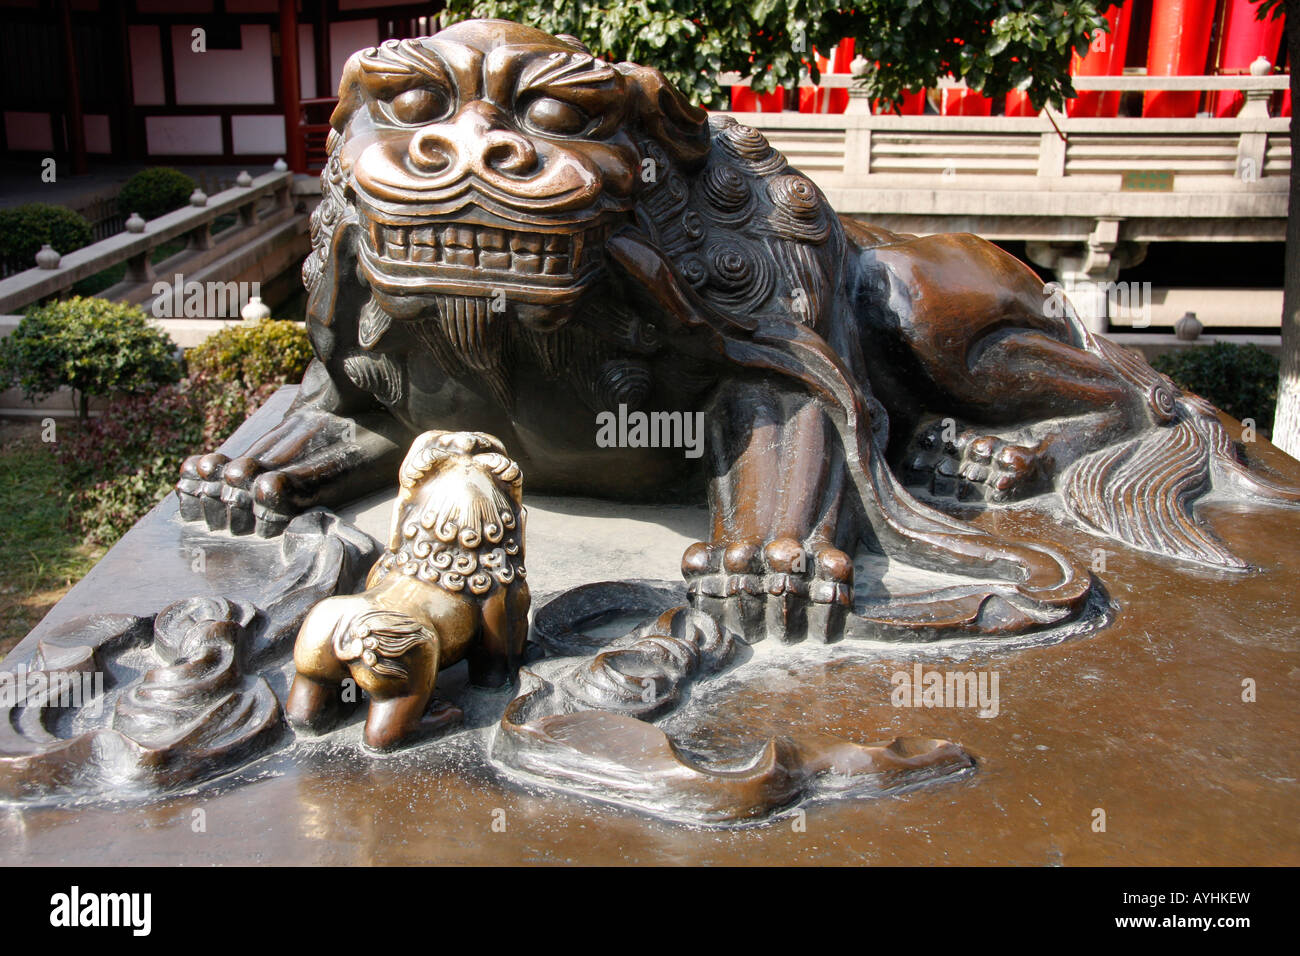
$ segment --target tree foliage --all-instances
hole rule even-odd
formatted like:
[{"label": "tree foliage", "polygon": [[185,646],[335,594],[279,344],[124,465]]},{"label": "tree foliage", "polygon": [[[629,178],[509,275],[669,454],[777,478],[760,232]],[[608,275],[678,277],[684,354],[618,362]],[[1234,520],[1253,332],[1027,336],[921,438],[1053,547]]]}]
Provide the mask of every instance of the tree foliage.
[{"label": "tree foliage", "polygon": [[949,74],[965,79],[969,87],[994,97],[1022,88],[1036,108],[1074,96],[1068,72],[1072,51],[1085,52],[1096,31],[1108,27],[1099,9],[1107,0],[859,0],[846,8],[819,0],[631,0],[537,4],[527,0],[448,0],[443,25],[470,17],[492,17],[519,21],[553,33],[573,34],[600,56],[655,66],[698,104],[724,108],[726,92],[714,81],[717,72],[734,71],[753,78],[753,88],[760,93],[798,83],[803,67],[819,79],[810,50],[828,51],[842,38],[855,38],[857,53],[872,65],[863,82],[869,97],[895,102],[904,92],[918,90]]},{"label": "tree foliage", "polygon": [[19,385],[29,400],[53,393],[65,385],[76,393],[79,417],[86,418],[87,397],[125,393],[148,394],[181,377],[173,342],[164,331],[151,324],[139,307],[96,298],[75,297],[30,309],[14,331],[0,343],[0,379]]}]

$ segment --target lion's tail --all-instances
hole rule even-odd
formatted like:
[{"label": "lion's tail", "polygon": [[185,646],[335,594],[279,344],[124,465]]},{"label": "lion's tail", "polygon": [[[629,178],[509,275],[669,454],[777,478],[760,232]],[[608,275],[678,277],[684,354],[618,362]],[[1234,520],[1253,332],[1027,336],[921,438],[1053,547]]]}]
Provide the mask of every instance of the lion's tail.
[{"label": "lion's tail", "polygon": [[1190,395],[1178,398],[1179,418],[1168,426],[1153,428],[1130,440],[1092,453],[1076,462],[1065,474],[1061,492],[1067,512],[1092,529],[1138,549],[1228,570],[1246,570],[1250,566],[1231,552],[1194,514],[1193,502],[1215,487],[1278,502],[1300,502],[1300,490],[1273,483],[1254,474],[1238,461],[1233,441],[1212,410]]}]

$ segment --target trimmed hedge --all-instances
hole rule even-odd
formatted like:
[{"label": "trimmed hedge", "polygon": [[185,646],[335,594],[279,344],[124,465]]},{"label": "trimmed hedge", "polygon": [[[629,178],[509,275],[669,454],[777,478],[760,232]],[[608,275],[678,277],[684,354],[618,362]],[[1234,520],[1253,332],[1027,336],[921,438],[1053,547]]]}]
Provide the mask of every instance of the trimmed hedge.
[{"label": "trimmed hedge", "polygon": [[111,545],[174,487],[180,462],[191,454],[215,449],[280,386],[299,380],[313,354],[304,329],[292,322],[268,320],[253,326],[233,326],[214,335],[186,354],[190,375],[178,384],[168,384],[151,394],[114,401],[102,416],[82,424],[69,439],[60,439],[57,451],[70,487],[70,525],[90,543]]},{"label": "trimmed hedge", "polygon": [[90,244],[93,237],[92,227],[84,217],[70,209],[45,203],[29,203],[0,210],[0,257],[21,268],[32,268],[36,267],[35,256],[43,244],[48,243],[58,252],[65,255]]},{"label": "trimmed hedge", "polygon": [[189,372],[208,376],[217,381],[236,384],[246,388],[299,382],[314,354],[304,327],[292,321],[267,319],[252,325],[230,326],[210,336],[199,345],[187,351],[185,357]]},{"label": "trimmed hedge", "polygon": [[197,183],[189,176],[175,169],[167,167],[152,167],[136,173],[124,184],[118,195],[119,211],[128,218],[134,211],[147,220],[154,219],[188,204],[190,196],[197,187]]}]

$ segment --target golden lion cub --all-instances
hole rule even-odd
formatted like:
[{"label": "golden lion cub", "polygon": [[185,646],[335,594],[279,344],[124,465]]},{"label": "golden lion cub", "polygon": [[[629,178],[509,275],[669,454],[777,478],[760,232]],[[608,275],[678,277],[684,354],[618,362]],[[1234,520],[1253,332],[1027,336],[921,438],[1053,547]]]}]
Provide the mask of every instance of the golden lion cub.
[{"label": "golden lion cub", "polygon": [[521,471],[496,438],[483,433],[428,431],[417,437],[400,468],[400,488],[387,549],[369,573],[364,593],[327,598],[307,613],[293,650],[296,673],[285,710],[292,723],[321,733],[334,725],[339,715],[339,688],[350,675],[371,699],[363,740],[371,749],[386,750],[407,743],[461,716],[455,707],[426,717],[438,671],[467,658],[471,683],[496,687],[514,679],[528,633],[529,590],[524,578],[524,517]]}]

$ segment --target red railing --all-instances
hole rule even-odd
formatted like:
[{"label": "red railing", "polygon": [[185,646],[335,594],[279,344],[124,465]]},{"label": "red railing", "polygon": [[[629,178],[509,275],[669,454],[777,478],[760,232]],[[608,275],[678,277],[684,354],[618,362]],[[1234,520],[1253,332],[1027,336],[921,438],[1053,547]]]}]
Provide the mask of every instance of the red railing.
[{"label": "red railing", "polygon": [[338,100],[333,97],[301,99],[300,104],[300,116],[299,135],[302,139],[307,172],[315,175],[322,171],[328,159],[327,140],[331,128],[329,119]]}]

